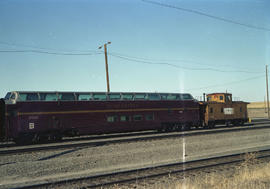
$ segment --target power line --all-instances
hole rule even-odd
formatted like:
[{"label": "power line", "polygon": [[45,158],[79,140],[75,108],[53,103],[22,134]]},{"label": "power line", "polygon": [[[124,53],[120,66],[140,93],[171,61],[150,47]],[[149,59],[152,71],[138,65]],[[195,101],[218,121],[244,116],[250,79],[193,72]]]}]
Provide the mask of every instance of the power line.
[{"label": "power line", "polygon": [[193,68],[189,67],[181,66],[174,64],[166,62],[155,62],[143,60],[133,59],[129,57],[126,57],[111,53],[110,52],[110,56],[111,56],[125,60],[133,62],[141,63],[145,64],[158,65],[164,65],[174,67],[180,69],[190,70],[201,71],[209,71],[224,72],[228,72],[245,73],[263,73],[261,72],[256,72],[240,70],[231,70],[229,71],[217,69],[211,68]]},{"label": "power line", "polygon": [[[197,65],[211,67],[224,67],[228,68],[229,67],[235,69],[236,69],[236,67],[228,64],[229,65],[220,65],[220,64],[216,66],[214,65],[206,64],[190,60],[180,59],[169,60],[167,59],[154,59],[139,57],[132,56],[119,53],[113,52],[107,54],[122,56],[120,57],[124,57],[137,60],[141,61],[142,59],[142,61],[159,62],[183,62],[185,63]],[[237,68],[243,68],[241,67],[237,66],[239,67]],[[262,72],[258,72],[256,73],[260,73]]]},{"label": "power line", "polygon": [[[129,61],[134,62],[146,64],[157,65],[164,65],[174,67],[180,69],[190,70],[201,71],[207,71],[226,72],[246,73],[263,73],[261,72],[256,72],[241,70],[224,70],[212,68],[193,68],[189,67],[181,66],[174,64],[166,62],[158,62],[150,61],[150,59],[140,58],[136,57],[132,57],[123,55],[121,55],[118,53],[107,53],[111,56]],[[41,54],[58,55],[77,56],[85,56],[102,54],[103,53],[102,51],[98,51],[91,53],[74,53],[54,52],[50,51],[34,50],[0,50],[0,53],[37,53]],[[188,62],[190,61],[185,61]],[[198,64],[200,63],[195,63]]]},{"label": "power line", "polygon": [[254,29],[260,30],[267,31],[269,32],[270,30],[269,28],[261,27],[262,26],[257,26],[249,24],[247,24],[232,20],[226,18],[220,17],[213,15],[212,15],[202,12],[190,9],[180,7],[173,5],[162,3],[154,1],[148,0],[140,0],[146,3],[152,4],[160,6],[174,9],[178,10],[192,13],[203,16],[217,20],[225,22],[242,26]]},{"label": "power line", "polygon": [[229,85],[236,84],[247,81],[252,80],[254,80],[260,78],[265,77],[265,75],[260,75],[258,76],[249,78],[242,80],[235,81],[221,84],[207,86],[203,87],[195,88],[185,89],[188,90],[197,90],[201,89],[210,88],[219,87]]},{"label": "power line", "polygon": [[46,51],[36,50],[0,50],[0,53],[36,53],[43,54],[58,55],[68,55],[73,56],[84,55],[82,56],[87,55],[94,55],[101,54],[103,53],[98,51],[91,53],[69,53],[53,52]]},{"label": "power line", "polygon": [[0,45],[1,44],[9,46],[25,47],[35,49],[37,49],[51,51],[63,51],[68,52],[66,51],[71,52],[95,52],[97,51],[89,50],[76,50],[72,49],[74,50],[68,49],[61,49],[49,48],[37,46],[25,44],[13,43],[8,42],[4,41],[0,41]]}]

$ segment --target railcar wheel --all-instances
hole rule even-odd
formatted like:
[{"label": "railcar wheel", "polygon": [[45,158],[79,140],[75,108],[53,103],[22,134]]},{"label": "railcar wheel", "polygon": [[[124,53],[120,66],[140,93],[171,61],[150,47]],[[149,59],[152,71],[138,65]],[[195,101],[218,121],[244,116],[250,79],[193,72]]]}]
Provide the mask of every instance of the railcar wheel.
[{"label": "railcar wheel", "polygon": [[239,124],[241,125],[239,126],[243,126],[245,122],[243,121],[245,120],[241,120]]},{"label": "railcar wheel", "polygon": [[215,122],[214,121],[210,123],[210,127],[208,128],[212,128],[211,129],[215,127]]},{"label": "railcar wheel", "polygon": [[20,134],[16,139],[15,137],[14,142],[18,145],[26,145],[33,144],[34,142],[34,140],[35,134],[31,133],[26,133],[28,134]]},{"label": "railcar wheel", "polygon": [[163,130],[162,128],[158,128],[157,131],[158,132],[160,133],[164,131]]},{"label": "railcar wheel", "polygon": [[187,124],[182,124],[181,127],[181,131],[185,131],[190,129],[190,126]]},{"label": "railcar wheel", "polygon": [[57,141],[61,141],[63,136],[62,135],[61,133],[58,133],[54,135],[54,140]]},{"label": "railcar wheel", "polygon": [[207,129],[208,129],[209,125],[208,126],[209,122],[208,124],[204,122],[202,124],[202,128]]}]

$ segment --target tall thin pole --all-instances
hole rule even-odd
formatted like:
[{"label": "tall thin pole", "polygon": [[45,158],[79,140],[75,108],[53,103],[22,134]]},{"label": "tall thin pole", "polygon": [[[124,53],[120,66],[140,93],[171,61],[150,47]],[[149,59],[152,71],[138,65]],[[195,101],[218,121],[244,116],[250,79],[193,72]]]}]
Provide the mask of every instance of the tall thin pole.
[{"label": "tall thin pole", "polygon": [[266,85],[267,99],[267,106],[268,120],[270,118],[269,111],[269,100],[268,87],[268,67],[266,64]]},{"label": "tall thin pole", "polygon": [[109,78],[108,67],[107,52],[107,44],[104,44],[104,48],[105,58],[106,74],[107,86],[107,91],[109,94],[110,90]]},{"label": "tall thin pole", "polygon": [[266,97],[264,95],[264,112],[267,113],[267,108],[266,101]]}]

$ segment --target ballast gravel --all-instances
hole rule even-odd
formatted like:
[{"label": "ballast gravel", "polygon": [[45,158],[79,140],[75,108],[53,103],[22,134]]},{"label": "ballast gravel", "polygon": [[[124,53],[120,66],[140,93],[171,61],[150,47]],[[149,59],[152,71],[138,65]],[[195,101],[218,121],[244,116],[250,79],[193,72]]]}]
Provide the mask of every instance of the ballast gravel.
[{"label": "ballast gravel", "polygon": [[106,145],[102,146],[92,147],[74,148],[62,150],[43,151],[39,152],[17,154],[11,155],[0,155],[0,188],[10,188],[24,185],[28,183],[37,183],[55,180],[60,180],[65,178],[78,177],[89,175],[93,175],[111,172],[121,170],[126,170],[136,168],[173,162],[186,161],[229,154],[243,152],[256,149],[265,149],[270,147],[270,129],[262,129],[258,130],[247,130],[239,132],[218,133],[205,135],[189,136],[156,140],[142,141]]}]

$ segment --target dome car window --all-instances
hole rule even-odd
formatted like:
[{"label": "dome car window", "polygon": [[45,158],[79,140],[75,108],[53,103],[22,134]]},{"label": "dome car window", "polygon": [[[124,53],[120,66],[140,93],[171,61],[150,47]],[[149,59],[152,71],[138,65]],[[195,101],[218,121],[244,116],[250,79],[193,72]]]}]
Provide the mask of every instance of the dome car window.
[{"label": "dome car window", "polygon": [[55,93],[40,93],[40,100],[45,101],[56,101],[57,99],[57,94]]},{"label": "dome car window", "polygon": [[77,99],[80,101],[87,101],[92,99],[92,98],[91,94],[77,94]]},{"label": "dome car window", "polygon": [[59,99],[65,101],[74,101],[75,99],[75,97],[73,93],[60,93],[59,95]]}]

